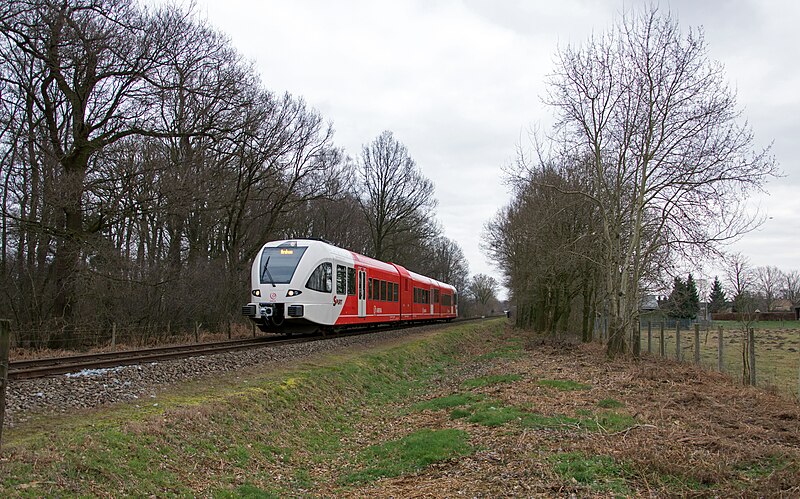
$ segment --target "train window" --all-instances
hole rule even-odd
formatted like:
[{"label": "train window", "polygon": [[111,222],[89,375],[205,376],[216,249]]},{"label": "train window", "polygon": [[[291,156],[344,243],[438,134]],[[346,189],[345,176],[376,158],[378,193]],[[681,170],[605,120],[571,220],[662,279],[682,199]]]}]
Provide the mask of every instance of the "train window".
[{"label": "train window", "polygon": [[347,267],[347,291],[348,295],[356,295],[356,273],[354,268]]},{"label": "train window", "polygon": [[380,287],[379,282],[381,282],[377,279],[373,279],[373,299],[375,300],[379,300],[380,298]]},{"label": "train window", "polygon": [[424,290],[423,293],[423,303],[428,304],[430,303],[430,294],[429,290]]},{"label": "train window", "polygon": [[397,283],[393,283],[393,300],[394,302],[398,302],[399,300],[399,284]]},{"label": "train window", "polygon": [[387,285],[386,287],[387,282],[382,280],[381,282],[380,280],[380,300],[382,301],[386,301],[387,296],[386,295]]},{"label": "train window", "polygon": [[368,299],[372,300],[372,278],[369,278],[368,281],[367,289],[368,293]]},{"label": "train window", "polygon": [[440,302],[439,297],[439,291],[438,289],[434,289],[434,303],[437,304]]},{"label": "train window", "polygon": [[346,270],[345,266],[336,265],[336,294],[347,294]]},{"label": "train window", "polygon": [[294,247],[290,249],[275,247],[267,247],[262,250],[260,265],[260,282],[263,284],[286,284],[290,283],[300,260],[307,248],[305,247]]},{"label": "train window", "polygon": [[332,263],[326,262],[319,265],[312,273],[307,281],[306,286],[309,289],[321,292],[330,293],[332,290]]}]

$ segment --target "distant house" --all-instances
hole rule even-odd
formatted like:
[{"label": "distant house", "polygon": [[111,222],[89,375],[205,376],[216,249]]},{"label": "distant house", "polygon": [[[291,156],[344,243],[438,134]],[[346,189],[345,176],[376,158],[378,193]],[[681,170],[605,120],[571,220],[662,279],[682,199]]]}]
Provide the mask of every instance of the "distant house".
[{"label": "distant house", "polygon": [[781,312],[789,312],[793,311],[793,305],[791,301],[786,299],[777,299],[772,302],[772,311]]},{"label": "distant house", "polygon": [[654,311],[659,309],[658,300],[658,296],[654,295],[644,295],[640,301],[640,311]]}]

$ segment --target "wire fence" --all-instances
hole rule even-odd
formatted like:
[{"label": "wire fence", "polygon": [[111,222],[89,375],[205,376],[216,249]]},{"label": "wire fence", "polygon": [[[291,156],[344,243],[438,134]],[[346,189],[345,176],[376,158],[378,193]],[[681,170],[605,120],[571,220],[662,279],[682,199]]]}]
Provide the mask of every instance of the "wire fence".
[{"label": "wire fence", "polygon": [[712,322],[696,323],[686,327],[680,323],[674,323],[646,321],[641,323],[638,338],[633,334],[629,339],[635,353],[646,353],[685,362],[690,362],[728,374],[745,384],[774,387],[785,394],[790,394],[800,400],[800,325],[766,329],[750,327],[716,325]]}]

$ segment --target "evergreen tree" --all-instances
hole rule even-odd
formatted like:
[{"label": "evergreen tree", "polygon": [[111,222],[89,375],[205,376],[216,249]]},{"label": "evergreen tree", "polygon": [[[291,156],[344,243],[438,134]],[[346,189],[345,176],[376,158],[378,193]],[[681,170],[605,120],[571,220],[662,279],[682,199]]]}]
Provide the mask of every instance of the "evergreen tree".
[{"label": "evergreen tree", "polygon": [[690,272],[687,278],[685,292],[686,290],[685,301],[682,308],[683,310],[683,318],[689,319],[693,319],[697,318],[700,308],[700,304],[699,295],[696,284]]},{"label": "evergreen tree", "polygon": [[667,309],[670,317],[685,319],[695,319],[699,311],[699,296],[695,281],[690,273],[685,281],[679,277],[675,277],[673,285],[673,289],[667,301]]},{"label": "evergreen tree", "polygon": [[709,311],[712,313],[716,313],[724,309],[726,305],[727,300],[726,299],[725,293],[720,282],[716,276],[710,292],[709,297]]},{"label": "evergreen tree", "polygon": [[668,298],[667,303],[667,309],[669,317],[682,318],[683,314],[682,306],[685,301],[686,289],[686,285],[682,279],[676,276],[673,283],[673,289]]}]

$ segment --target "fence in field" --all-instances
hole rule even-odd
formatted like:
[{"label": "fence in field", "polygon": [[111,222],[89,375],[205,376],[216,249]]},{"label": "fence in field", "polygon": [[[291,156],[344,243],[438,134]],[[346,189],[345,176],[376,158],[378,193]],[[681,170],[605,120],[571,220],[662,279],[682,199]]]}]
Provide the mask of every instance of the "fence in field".
[{"label": "fence in field", "polygon": [[629,341],[635,355],[646,353],[685,362],[691,362],[726,373],[749,385],[773,386],[800,399],[800,328],[758,329],[751,327],[724,327],[710,322],[694,324],[642,321],[638,332],[633,330]]}]

